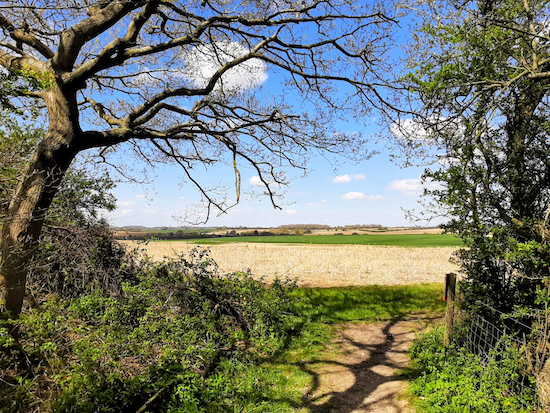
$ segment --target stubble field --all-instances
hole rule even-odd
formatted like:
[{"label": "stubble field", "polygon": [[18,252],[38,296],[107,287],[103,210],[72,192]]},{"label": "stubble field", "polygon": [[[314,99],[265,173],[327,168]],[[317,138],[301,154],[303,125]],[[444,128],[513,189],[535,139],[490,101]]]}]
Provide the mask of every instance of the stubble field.
[{"label": "stubble field", "polygon": [[[457,272],[457,266],[448,261],[457,247],[438,247],[416,248],[389,246],[357,245],[272,244],[250,243],[233,243],[208,246],[210,255],[217,263],[223,272],[249,271],[256,277],[264,279],[268,282],[276,278],[288,278],[296,280],[299,286],[310,287],[350,286],[363,285],[395,285],[444,282],[444,275],[449,272]],[[156,241],[142,246],[153,260],[191,251],[196,245],[175,241]],[[137,245],[134,241],[125,241],[126,245],[133,247]]]}]

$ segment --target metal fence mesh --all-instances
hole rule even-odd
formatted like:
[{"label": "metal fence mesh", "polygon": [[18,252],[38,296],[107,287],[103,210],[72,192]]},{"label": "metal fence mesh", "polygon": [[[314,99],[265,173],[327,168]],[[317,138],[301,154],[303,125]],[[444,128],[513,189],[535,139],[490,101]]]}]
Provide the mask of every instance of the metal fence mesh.
[{"label": "metal fence mesh", "polygon": [[[502,368],[503,359],[502,355],[505,350],[505,346],[514,346],[520,353],[529,354],[525,350],[527,344],[525,337],[529,336],[532,331],[530,327],[526,325],[519,320],[512,318],[481,302],[475,303],[485,307],[498,317],[504,317],[508,325],[517,324],[517,331],[528,331],[520,337],[503,323],[491,321],[478,314],[461,311],[456,304],[460,301],[460,297],[453,296],[454,300],[454,320],[452,335],[453,341],[460,349],[476,356],[484,368],[492,367]],[[523,410],[529,408],[534,404],[536,412],[544,412],[536,392],[536,378],[534,373],[526,367],[530,364],[525,359],[525,369],[502,391],[517,397]]]}]

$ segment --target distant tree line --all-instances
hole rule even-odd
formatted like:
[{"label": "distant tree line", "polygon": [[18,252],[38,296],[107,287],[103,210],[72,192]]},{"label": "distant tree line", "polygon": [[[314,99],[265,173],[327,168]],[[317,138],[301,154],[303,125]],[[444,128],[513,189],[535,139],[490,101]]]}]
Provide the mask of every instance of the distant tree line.
[{"label": "distant tree line", "polygon": [[332,227],[328,225],[316,224],[289,224],[287,225],[283,225],[276,227],[279,229],[290,230],[295,229],[312,230],[316,230],[329,229]]}]

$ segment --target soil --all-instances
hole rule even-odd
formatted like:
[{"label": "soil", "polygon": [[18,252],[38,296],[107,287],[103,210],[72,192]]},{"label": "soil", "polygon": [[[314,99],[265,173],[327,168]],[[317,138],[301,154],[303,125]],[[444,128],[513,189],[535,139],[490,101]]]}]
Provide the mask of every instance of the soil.
[{"label": "soil", "polygon": [[409,413],[414,411],[410,405],[406,395],[407,391],[407,382],[397,374],[409,366],[408,350],[417,332],[424,330],[438,320],[427,316],[405,318],[400,320],[370,324],[362,323],[350,323],[339,326],[335,342],[336,350],[322,359],[303,366],[304,369],[314,377],[314,383],[307,396],[311,413]]}]

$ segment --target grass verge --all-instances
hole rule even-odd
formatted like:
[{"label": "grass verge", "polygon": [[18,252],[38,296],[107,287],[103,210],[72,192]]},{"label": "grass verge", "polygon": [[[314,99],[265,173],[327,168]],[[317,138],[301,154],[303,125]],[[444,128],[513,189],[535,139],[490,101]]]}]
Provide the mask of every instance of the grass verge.
[{"label": "grass verge", "polygon": [[379,286],[347,287],[298,289],[292,294],[298,298],[297,308],[302,318],[306,318],[310,321],[331,324],[357,321],[372,322],[398,319],[408,315],[419,313],[430,313],[443,314],[444,304],[441,299],[443,288],[442,284],[422,284],[418,285]]}]

